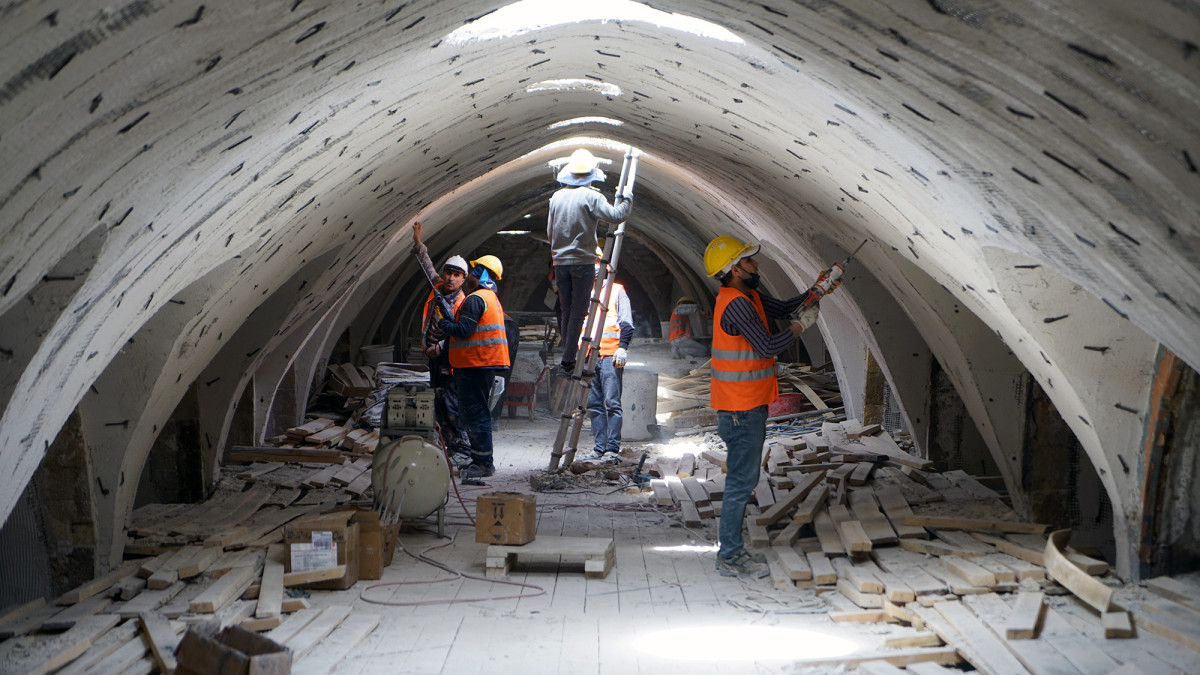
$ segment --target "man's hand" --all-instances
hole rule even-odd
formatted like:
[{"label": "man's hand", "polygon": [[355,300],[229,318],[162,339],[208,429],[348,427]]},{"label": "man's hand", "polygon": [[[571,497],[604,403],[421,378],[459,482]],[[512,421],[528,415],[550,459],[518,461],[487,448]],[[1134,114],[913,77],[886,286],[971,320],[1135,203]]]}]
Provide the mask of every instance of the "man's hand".
[{"label": "man's hand", "polygon": [[615,367],[622,368],[627,364],[627,350],[624,348],[618,347],[613,356],[613,363]]},{"label": "man's hand", "polygon": [[413,241],[415,245],[421,243],[422,224],[418,221],[414,221],[413,226]]},{"label": "man's hand", "polygon": [[819,304],[814,303],[793,315],[793,320],[790,327],[794,335],[798,336],[805,330],[814,324],[818,317],[819,311]]},{"label": "man's hand", "polygon": [[424,349],[424,353],[428,358],[433,359],[439,356],[442,353],[441,342],[435,342]]}]

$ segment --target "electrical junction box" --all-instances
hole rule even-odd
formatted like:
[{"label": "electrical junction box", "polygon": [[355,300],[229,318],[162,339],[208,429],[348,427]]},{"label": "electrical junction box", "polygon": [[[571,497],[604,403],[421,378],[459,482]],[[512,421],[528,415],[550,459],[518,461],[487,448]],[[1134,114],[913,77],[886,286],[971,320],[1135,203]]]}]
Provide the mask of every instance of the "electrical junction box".
[{"label": "electrical junction box", "polygon": [[416,434],[423,435],[432,432],[435,427],[434,408],[434,391],[432,387],[422,384],[403,384],[394,387],[387,392],[386,414],[384,420],[384,434],[390,437],[396,437],[406,434]]}]

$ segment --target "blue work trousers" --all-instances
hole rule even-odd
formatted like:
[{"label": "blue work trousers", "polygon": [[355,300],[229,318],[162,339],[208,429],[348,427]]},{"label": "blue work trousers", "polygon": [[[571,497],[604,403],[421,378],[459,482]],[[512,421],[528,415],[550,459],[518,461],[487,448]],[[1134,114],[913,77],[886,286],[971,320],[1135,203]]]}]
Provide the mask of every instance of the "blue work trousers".
[{"label": "blue work trousers", "polygon": [[457,389],[459,406],[459,421],[466,428],[469,439],[472,463],[493,467],[492,417],[488,405],[489,395],[496,372],[492,369],[484,368],[457,368],[453,371],[455,388]]},{"label": "blue work trousers", "polygon": [[615,368],[611,355],[600,358],[597,362],[588,401],[588,410],[595,441],[595,449],[600,452],[619,452],[620,447],[622,423],[622,410],[621,401],[623,368]]},{"label": "blue work trousers", "polygon": [[718,436],[726,443],[727,459],[727,471],[719,527],[719,556],[724,559],[733,558],[745,548],[742,531],[745,509],[749,497],[758,483],[761,469],[762,451],[766,433],[767,406],[763,405],[747,411],[718,411]]}]

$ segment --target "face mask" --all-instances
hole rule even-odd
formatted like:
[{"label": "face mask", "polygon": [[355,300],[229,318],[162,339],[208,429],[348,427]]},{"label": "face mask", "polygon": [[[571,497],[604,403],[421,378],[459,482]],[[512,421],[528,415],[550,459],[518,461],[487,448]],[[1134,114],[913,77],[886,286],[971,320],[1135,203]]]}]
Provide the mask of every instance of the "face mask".
[{"label": "face mask", "polygon": [[739,269],[744,273],[749,274],[749,277],[743,279],[743,283],[751,290],[756,290],[759,285],[761,279],[760,274],[756,272],[752,273],[748,272],[745,268],[739,267]]}]

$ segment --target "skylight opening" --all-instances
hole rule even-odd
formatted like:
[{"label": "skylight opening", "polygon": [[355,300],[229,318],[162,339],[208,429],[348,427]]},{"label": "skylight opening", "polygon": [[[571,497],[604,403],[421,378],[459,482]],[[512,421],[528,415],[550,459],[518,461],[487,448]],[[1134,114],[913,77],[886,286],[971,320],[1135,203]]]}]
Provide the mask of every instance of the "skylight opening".
[{"label": "skylight opening", "polygon": [[450,45],[457,45],[469,42],[513,37],[558,25],[590,21],[642,21],[664,28],[690,33],[702,37],[742,45],[743,40],[725,28],[693,17],[661,11],[630,0],[591,0],[587,2],[564,2],[560,0],[521,0],[489,14],[450,33],[443,42]]},{"label": "skylight opening", "polygon": [[593,116],[595,117],[583,117],[575,118],[554,123],[548,126],[548,130],[553,130],[579,124],[597,123],[615,126],[624,126],[623,121],[605,117]]},{"label": "skylight opening", "polygon": [[592,91],[610,97],[621,97],[622,90],[616,85],[588,79],[557,79],[543,81],[532,84],[525,89],[530,93],[542,91]]}]

